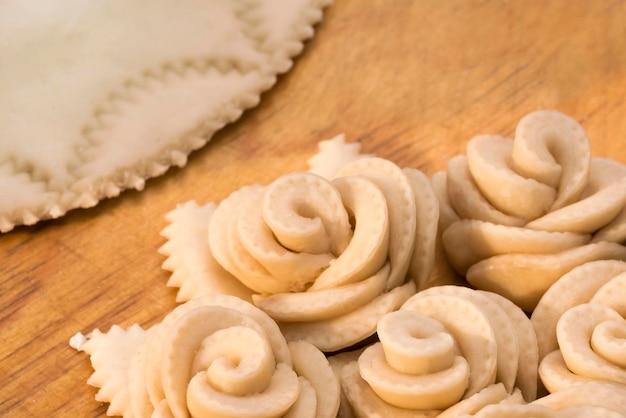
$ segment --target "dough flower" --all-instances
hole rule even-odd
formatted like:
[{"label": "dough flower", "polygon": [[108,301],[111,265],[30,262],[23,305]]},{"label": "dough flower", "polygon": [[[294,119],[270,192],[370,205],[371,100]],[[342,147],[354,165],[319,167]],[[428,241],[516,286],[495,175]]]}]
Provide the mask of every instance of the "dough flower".
[{"label": "dough flower", "polygon": [[475,137],[467,145],[467,155],[457,156],[449,161],[446,172],[436,173],[432,182],[439,190],[447,221],[442,237],[443,245],[451,263],[473,286],[502,294],[527,311],[531,311],[548,287],[567,271],[585,262],[601,259],[626,259],[626,248],[619,244],[626,241],[626,167],[612,160],[592,157],[588,137],[576,121],[556,111],[538,111],[525,116],[517,126],[514,139],[487,135]]},{"label": "dough flower", "polygon": [[[200,246],[207,253],[195,259],[207,260],[202,283],[225,277],[229,285],[211,286],[216,294],[231,288],[241,297],[241,286],[249,290],[248,298],[278,322],[288,341],[304,339],[326,352],[343,349],[361,341],[375,333],[376,324],[381,316],[396,309],[419,288],[431,286],[430,277],[435,261],[435,246],[439,207],[428,178],[417,169],[401,168],[388,160],[359,154],[352,144],[344,144],[342,136],[320,144],[321,152],[310,160],[311,171],[286,174],[266,186],[252,185],[241,188],[217,204],[209,204],[198,224],[208,226],[208,240],[206,244],[186,238],[192,248]],[[165,230],[171,244],[163,247],[168,255],[167,267],[176,273],[186,264],[180,260],[191,260],[190,254],[173,249],[177,241],[183,242],[183,222],[179,221]],[[212,292],[207,284],[197,284],[185,286],[186,297],[204,291]],[[199,209],[187,206],[180,209],[190,213]],[[179,273],[175,285],[184,286]],[[185,218],[171,214],[170,219]],[[197,233],[188,228],[191,237]]]},{"label": "dough flower", "polygon": [[96,330],[82,348],[91,356],[95,371],[89,383],[100,388],[99,400],[111,402],[113,409],[108,412],[129,417],[251,417],[335,417],[339,407],[339,383],[323,353],[307,342],[286,342],[275,322],[258,308],[233,296],[215,296],[192,300],[178,307],[164,318],[163,322],[146,331],[135,325],[128,335],[118,327],[114,332],[104,334]]},{"label": "dough flower", "polygon": [[342,386],[356,415],[360,417],[389,416],[399,417],[454,416],[473,410],[477,406],[512,398],[518,403],[535,400],[537,392],[537,344],[532,324],[521,309],[497,294],[456,286],[438,286],[419,292],[404,303],[400,310],[385,315],[378,324],[378,334],[380,341],[365,349],[355,362],[348,363],[342,370]]},{"label": "dough flower", "polygon": [[585,264],[574,269],[559,279],[543,296],[531,318],[537,332],[541,362],[539,369],[540,376],[545,387],[551,392],[558,392],[568,387],[591,381],[605,381],[623,384],[626,391],[626,299],[626,262],[612,260],[603,260]]}]

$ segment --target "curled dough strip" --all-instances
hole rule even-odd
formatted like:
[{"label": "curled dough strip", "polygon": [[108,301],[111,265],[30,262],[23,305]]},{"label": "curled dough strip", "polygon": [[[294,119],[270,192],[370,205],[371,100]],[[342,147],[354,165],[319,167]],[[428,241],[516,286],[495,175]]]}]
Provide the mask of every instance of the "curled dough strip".
[{"label": "curled dough strip", "polygon": [[437,232],[439,220],[439,203],[429,179],[421,171],[414,169],[404,168],[403,171],[410,181],[412,185],[416,203],[416,222],[415,245],[408,272],[408,276],[415,281],[418,291],[431,285],[429,281],[431,274],[435,267],[435,256],[437,245]]},{"label": "curled dough strip", "polygon": [[514,386],[520,390],[523,396],[526,401],[531,401],[537,398],[538,368],[539,360],[537,340],[536,334],[532,323],[524,312],[519,307],[509,300],[495,293],[483,291],[477,291],[497,304],[508,315],[513,327],[516,332],[519,351],[518,365],[517,374]]},{"label": "curled dough strip", "polygon": [[[626,322],[622,319],[616,319],[603,322],[594,329],[591,338],[591,346],[599,356],[620,368],[616,370],[626,372],[626,356],[624,356],[624,348],[626,345]],[[621,380],[626,381],[623,375]],[[624,375],[624,373],[617,374]]]},{"label": "curled dough strip", "polygon": [[408,270],[415,243],[416,219],[415,198],[412,186],[409,179],[400,168],[391,162],[380,158],[370,158],[357,160],[345,166],[337,173],[336,177],[359,176],[372,181],[380,188],[386,199],[389,212],[389,258],[391,265],[391,272],[388,283],[388,289],[401,285]]},{"label": "curled dough strip", "polygon": [[594,303],[608,307],[614,310],[624,318],[626,318],[626,298],[623,296],[626,295],[626,273],[622,273],[617,275],[600,287],[589,301],[590,303]]},{"label": "curled dough strip", "polygon": [[502,383],[497,383],[488,386],[482,389],[477,393],[468,398],[465,399],[450,407],[441,413],[437,418],[449,418],[466,417],[476,413],[489,405],[496,404],[509,401],[514,395],[509,394]]},{"label": "curled dough strip", "polygon": [[537,305],[531,316],[531,320],[536,333],[540,360],[546,355],[558,348],[556,329],[559,318],[568,310],[574,306],[589,302],[600,289],[615,278],[626,274],[626,262],[613,260],[600,260],[581,265],[563,275],[547,290]]},{"label": "curled dough strip", "polygon": [[604,242],[598,242],[576,247],[553,254],[506,254],[493,256],[473,265],[468,271],[466,277],[469,283],[478,288],[494,292],[506,297],[528,312],[532,312],[545,292],[563,275],[577,266],[591,261],[615,259],[620,260],[626,260],[626,247],[616,243]]},{"label": "curled dough strip", "polygon": [[526,227],[532,229],[551,231],[587,233],[593,233],[606,225],[622,211],[626,202],[626,168],[615,162],[607,159],[593,158],[591,162],[591,169],[584,193],[578,201],[549,213],[528,223]]},{"label": "curled dough strip", "polygon": [[385,314],[398,309],[409,297],[415,293],[415,285],[412,281],[407,283],[377,297],[369,303],[353,311],[340,316],[325,320],[306,322],[288,322],[279,324],[283,333],[288,341],[304,340],[314,345],[324,352],[331,352],[354,345],[375,333],[378,320]]},{"label": "curled dough strip", "polygon": [[341,197],[337,190],[324,178],[308,173],[293,173],[279,178],[270,184],[264,193],[262,211],[263,218],[279,243],[284,247],[299,253],[324,253],[329,252],[337,256],[344,251],[352,236],[348,215],[344,209]]},{"label": "curled dough strip", "polygon": [[622,414],[626,411],[626,385],[607,382],[594,381],[568,387],[540,398],[531,403],[546,406],[555,410],[564,410],[568,408],[587,406],[600,407]]},{"label": "curled dough strip", "polygon": [[[401,373],[413,375],[423,375],[437,372],[450,367],[454,362],[455,356],[455,341],[442,324],[435,320],[416,311],[401,310],[387,314],[379,321],[377,331],[381,343],[376,345],[381,349],[389,366]],[[366,361],[362,361],[368,367],[372,366]]]},{"label": "curled dough strip", "polygon": [[[624,205],[621,210],[610,222],[605,225],[594,234],[593,240],[598,241],[603,241],[619,242],[623,243],[626,242],[626,205]],[[599,158],[595,159],[599,161]]]},{"label": "curled dough strip", "polygon": [[451,264],[443,246],[442,235],[449,225],[461,219],[452,207],[448,196],[446,182],[446,172],[437,172],[431,178],[431,185],[433,192],[438,200],[439,212],[435,242],[434,257],[433,267],[426,283],[421,283],[417,290],[421,290],[436,285],[443,285],[459,283],[460,277]]},{"label": "curled dough strip", "polygon": [[247,287],[259,293],[277,293],[289,290],[287,286],[276,279],[256,260],[250,256],[239,239],[237,229],[237,219],[244,204],[258,194],[262,193],[263,187],[258,185],[244,187],[234,192],[221,202],[213,214],[209,226],[209,243],[212,254],[222,267],[238,279]]},{"label": "curled dough strip", "polygon": [[447,165],[446,176],[446,187],[451,206],[461,218],[468,219],[475,219],[493,223],[511,226],[522,226],[528,223],[526,219],[510,215],[503,212],[494,206],[485,198],[472,177],[469,167],[468,158],[462,154],[449,160]]},{"label": "curled dough strip", "polygon": [[385,363],[381,347],[377,344],[365,350],[359,359],[359,365],[367,365],[367,367],[360,367],[361,376],[378,396],[389,404],[406,409],[431,409],[449,406],[461,399],[469,376],[469,367],[463,356],[456,356],[453,363],[450,367],[430,375],[409,376],[397,372]]},{"label": "curled dough strip", "polygon": [[[501,403],[487,405],[470,416],[474,418],[499,418],[503,417],[512,418],[526,418],[530,417],[535,418],[559,418],[559,413],[549,408],[540,405],[536,405],[513,403],[507,403],[503,402]],[[470,414],[464,417],[469,418]],[[568,416],[568,418],[574,418],[569,416]]]},{"label": "curled dough strip", "polygon": [[342,177],[335,179],[332,183],[339,193],[346,209],[354,219],[354,232],[350,242],[338,258],[333,261],[329,268],[320,274],[309,289],[310,291],[333,288],[345,284],[357,282],[373,275],[383,265],[390,254],[389,209],[385,196],[378,186],[373,182],[364,178],[354,177]]},{"label": "curled dough strip", "polygon": [[569,370],[559,349],[555,351],[548,353],[542,360],[539,366],[538,371],[541,381],[548,392],[553,393],[563,390],[571,386],[578,385],[597,380],[584,376],[578,375]]},{"label": "curled dough strip", "polygon": [[428,417],[453,418],[470,416],[488,405],[502,403],[524,403],[519,391],[509,395],[501,383],[490,385],[468,398],[464,399],[444,410],[430,410],[406,409],[393,406],[379,398],[365,381],[360,377],[358,363],[354,361],[343,367],[341,376],[343,390],[357,417],[362,418],[385,418],[389,417],[408,418],[424,418]]},{"label": "curled dough strip", "polygon": [[445,172],[435,172],[430,180],[432,189],[437,199],[439,208],[438,225],[439,230],[442,231],[446,230],[452,223],[461,220],[461,218],[452,206],[448,193],[447,177]]},{"label": "curled dough strip", "polygon": [[[306,379],[314,390],[314,394],[316,398],[315,418],[335,418],[339,409],[341,392],[340,384],[329,363],[323,353],[319,351],[316,347],[304,341],[293,341],[288,343],[289,348],[292,355],[293,367],[298,375]],[[302,415],[295,414],[294,408],[289,412],[294,414],[294,418],[300,418]]]},{"label": "curled dough strip", "polygon": [[383,268],[373,276],[356,283],[352,283],[334,288],[316,291],[312,290],[296,293],[283,293],[265,296],[261,295],[253,295],[253,300],[256,305],[270,315],[274,320],[289,322],[326,320],[352,311],[370,302],[384,291],[389,273],[389,265],[385,264]]},{"label": "curled dough strip", "polygon": [[462,398],[468,383],[470,371],[467,361],[461,355],[455,355],[455,341],[439,322],[417,312],[411,311],[398,311],[386,315],[379,321],[378,330],[381,341],[367,348],[360,356],[358,360],[360,375],[380,398],[390,404],[400,408],[425,410],[445,408],[457,402]]},{"label": "curled dough strip", "polygon": [[487,292],[481,292],[460,286],[447,285],[449,286],[437,286],[420,292],[413,296],[412,300],[425,297],[449,296],[468,301],[481,311],[489,323],[495,337],[497,348],[497,368],[496,381],[503,383],[508,392],[512,392],[518,373],[520,353],[520,346],[517,333],[511,318],[498,302],[487,296]]},{"label": "curled dough strip", "polygon": [[420,410],[399,408],[386,402],[376,395],[372,389],[360,375],[357,361],[352,361],[344,366],[341,371],[341,377],[342,389],[346,396],[355,414],[359,418],[385,418],[389,417],[400,418],[433,418],[439,416],[440,410]]},{"label": "curled dough strip", "polygon": [[203,373],[196,374],[190,381],[187,396],[187,404],[192,417],[210,416],[215,416],[227,418],[280,417],[296,402],[299,396],[299,385],[297,376],[290,368],[283,364],[279,364],[268,385],[262,393],[236,398],[217,391],[204,379]]},{"label": "curled dough strip", "polygon": [[283,284],[284,288],[290,291],[302,291],[314,280],[317,275],[325,269],[333,258],[333,255],[329,252],[316,253],[312,252],[297,252],[285,247],[276,240],[274,233],[265,222],[262,213],[258,209],[263,203],[265,194],[261,194],[245,203],[237,220],[237,235],[248,256],[258,262],[274,279]]},{"label": "curled dough strip", "polygon": [[626,361],[624,357],[626,341],[626,320],[613,310],[605,306],[588,303],[573,307],[562,315],[557,325],[557,336],[561,353],[567,366],[573,373],[595,379],[612,381],[618,383],[626,384]]},{"label": "curled dough strip", "polygon": [[452,264],[460,273],[465,274],[470,267],[482,260],[500,254],[550,254],[586,244],[591,240],[590,235],[579,234],[570,232],[552,232],[531,230],[524,228],[500,225],[471,219],[466,219],[454,223],[444,231],[442,237],[444,247]]},{"label": "curled dough strip", "polygon": [[557,111],[539,111],[528,114],[520,120],[516,129],[512,158],[516,171],[526,177],[535,179],[558,190],[557,196],[550,210],[554,210],[567,205],[577,200],[585,185],[589,171],[589,167],[591,156],[589,141],[584,131],[577,121]]},{"label": "curled dough strip", "polygon": [[[496,404],[491,404],[486,406],[471,416],[475,418],[499,418],[503,417],[512,418],[584,418],[592,417],[613,418],[624,418],[626,415],[600,406],[592,406],[588,405],[568,407],[560,410],[556,410],[540,404],[533,404],[511,403],[507,400]],[[469,418],[471,415],[464,415],[464,418]]]},{"label": "curled dough strip", "polygon": [[458,345],[461,353],[470,366],[470,373],[469,384],[463,397],[468,397],[495,382],[498,363],[498,355],[496,338],[490,322],[484,313],[473,303],[463,298],[447,295],[438,295],[418,296],[419,292],[404,303],[401,310],[417,311],[443,324],[447,330],[451,334]]},{"label": "curled dough strip", "polygon": [[299,395],[296,401],[283,417],[284,418],[315,418],[318,407],[318,401],[316,395],[315,390],[308,380],[302,377],[298,377]]},{"label": "curled dough strip", "polygon": [[546,213],[552,205],[556,196],[556,189],[531,178],[524,177],[515,171],[515,163],[511,157],[514,141],[506,138],[494,136],[479,136],[472,139],[467,145],[467,159],[472,177],[482,193],[490,203],[504,213],[521,219],[533,219]]},{"label": "curled dough strip", "polygon": [[[256,261],[277,281],[283,285],[283,291],[302,291],[327,267],[332,259],[344,250],[352,234],[348,216],[342,204],[341,197],[335,188],[326,180],[319,176],[308,173],[295,173],[278,178],[257,195],[252,197],[246,201],[236,219],[236,234],[248,257]],[[275,289],[265,288],[266,293],[276,293]]]}]

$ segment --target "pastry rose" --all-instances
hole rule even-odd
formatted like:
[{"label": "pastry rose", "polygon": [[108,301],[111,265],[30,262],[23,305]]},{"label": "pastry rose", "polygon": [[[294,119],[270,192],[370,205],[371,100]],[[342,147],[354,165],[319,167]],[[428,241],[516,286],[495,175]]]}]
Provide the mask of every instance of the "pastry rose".
[{"label": "pastry rose", "polygon": [[445,173],[437,173],[432,182],[446,198],[443,202],[448,221],[442,236],[443,245],[451,263],[475,287],[496,292],[505,296],[527,311],[531,311],[548,287],[567,271],[585,262],[601,259],[626,259],[626,247],[620,244],[626,240],[626,167],[612,160],[592,157],[588,137],[576,121],[556,111],[538,111],[525,116],[518,124],[514,139],[486,135],[473,138],[467,145],[467,154],[450,159]]},{"label": "pastry rose", "polygon": [[[347,146],[341,137],[323,144],[323,151],[312,159],[312,172],[297,172],[280,177],[267,186],[253,185],[241,188],[220,202],[207,208],[199,225],[208,225],[208,243],[193,241],[208,253],[196,259],[205,261],[205,270],[213,273],[202,276],[202,283],[224,276],[230,285],[212,286],[215,293],[231,288],[241,296],[241,286],[249,289],[248,298],[278,322],[287,340],[306,340],[326,352],[346,348],[374,334],[378,320],[384,314],[397,309],[416,289],[431,286],[430,276],[435,260],[435,245],[439,209],[429,179],[417,169],[401,168],[386,159],[360,155],[353,148],[341,158],[332,159],[333,152],[340,154]],[[170,257],[166,264],[174,273],[178,284],[185,282],[177,272],[185,259],[193,261],[190,255],[173,249],[184,226],[180,220],[164,231],[172,244],[164,249]],[[185,287],[187,297],[201,290],[212,291],[207,284]],[[199,209],[186,206],[180,209],[190,213]],[[325,161],[332,170],[320,170]],[[169,215],[179,220],[185,216]],[[232,287],[233,280],[240,284]]]},{"label": "pastry rose", "polygon": [[476,405],[483,405],[511,398],[521,403],[535,399],[537,391],[537,343],[532,325],[521,309],[497,294],[456,286],[438,286],[419,292],[404,303],[400,310],[385,315],[378,324],[378,334],[380,341],[365,349],[356,361],[344,366],[342,373],[342,386],[356,415],[360,417],[391,416],[397,417],[434,416],[455,416],[475,409]]},{"label": "pastry rose", "polygon": [[99,399],[111,403],[110,413],[131,417],[259,417],[335,417],[339,407],[340,392],[339,383],[323,353],[307,342],[286,342],[275,322],[261,310],[233,296],[215,296],[192,300],[178,307],[164,318],[163,322],[145,332],[136,325],[127,333],[118,328],[106,334],[96,331],[81,349],[91,355],[95,371],[89,383],[100,388]]},{"label": "pastry rose", "polygon": [[575,385],[589,381],[609,381],[626,385],[626,352],[624,348],[626,335],[626,262],[611,260],[604,260],[585,264],[574,269],[559,279],[543,296],[531,318],[537,333],[541,360],[539,373],[545,387],[551,392],[556,392]]}]

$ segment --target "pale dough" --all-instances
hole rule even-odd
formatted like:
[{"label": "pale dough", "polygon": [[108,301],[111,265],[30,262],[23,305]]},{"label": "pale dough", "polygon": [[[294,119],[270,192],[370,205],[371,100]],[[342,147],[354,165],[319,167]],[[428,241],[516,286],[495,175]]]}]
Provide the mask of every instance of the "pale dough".
[{"label": "pale dough", "polygon": [[67,0],[48,3],[32,0],[7,0],[0,3],[0,92],[0,192],[0,232],[6,232],[21,224],[33,224],[43,219],[60,217],[70,209],[94,206],[103,198],[116,196],[126,188],[143,189],[145,180],[161,174],[173,165],[184,166],[190,152],[203,146],[217,130],[240,117],[243,111],[258,104],[261,94],[275,83],[277,74],[286,72],[303,46],[302,42],[313,35],[313,25],[322,18],[322,10],[331,0],[301,0],[285,2],[278,0],[183,0],[101,0],[97,1]]}]

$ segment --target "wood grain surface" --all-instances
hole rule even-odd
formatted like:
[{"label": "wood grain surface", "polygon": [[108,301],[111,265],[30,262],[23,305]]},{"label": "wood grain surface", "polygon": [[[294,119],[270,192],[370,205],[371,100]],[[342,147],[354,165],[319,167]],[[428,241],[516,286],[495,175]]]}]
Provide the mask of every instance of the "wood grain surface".
[{"label": "wood grain surface", "polygon": [[305,168],[305,160],[315,152],[318,142],[344,132],[348,141],[361,141],[363,149],[402,165],[419,168],[429,175],[445,168],[448,158],[464,152],[468,139],[478,134],[512,135],[520,117],[537,109],[557,109],[577,119],[589,134],[593,154],[626,162],[626,1],[548,0],[378,0],[374,1],[338,0],[327,10],[324,20],[291,71],[279,79],[275,88],[263,96],[261,104],[218,134],[206,147],[192,154],[186,168],[169,170],[164,176],[148,181],[144,192],[130,191],[88,210],[74,210],[63,218],[30,227],[20,227],[0,237],[0,417],[104,417],[107,406],[93,400],[96,390],[85,383],[92,371],[88,356],[69,347],[68,339],[78,331],[107,330],[114,324],[152,326],[175,306],[175,290],[165,287],[169,274],[160,267],[165,258],[156,251],[165,242],[159,233],[166,225],[164,215],[178,203],[193,199],[200,203],[219,200],[246,183],[267,183],[282,174]]}]

